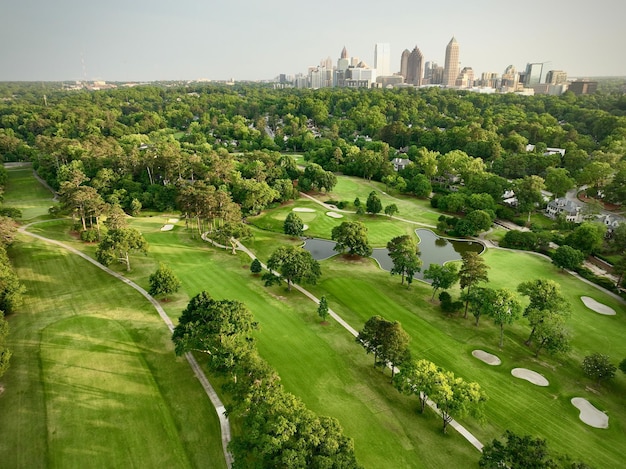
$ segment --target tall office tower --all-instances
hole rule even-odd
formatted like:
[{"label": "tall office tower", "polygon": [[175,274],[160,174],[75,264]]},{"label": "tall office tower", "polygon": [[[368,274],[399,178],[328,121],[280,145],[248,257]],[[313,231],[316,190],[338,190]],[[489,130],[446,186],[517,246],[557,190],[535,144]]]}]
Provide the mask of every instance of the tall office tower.
[{"label": "tall office tower", "polygon": [[325,68],[327,69],[331,69],[331,71],[333,67],[332,62],[332,60],[330,56],[329,55],[326,59],[322,59],[320,62],[320,66]]},{"label": "tall office tower", "polygon": [[528,63],[526,69],[524,81],[524,86],[529,88],[533,86],[541,83],[543,64],[541,63]]},{"label": "tall office tower", "polygon": [[563,71],[559,70],[550,70],[546,75],[546,83],[554,85],[559,85],[567,83],[567,73]]},{"label": "tall office tower", "polygon": [[513,65],[509,65],[505,70],[502,76],[501,87],[502,91],[508,92],[516,90],[519,82],[519,75],[516,70],[516,69]]},{"label": "tall office tower", "polygon": [[446,47],[443,81],[442,85],[449,87],[454,87],[458,76],[460,67],[459,56],[459,46],[454,36]]},{"label": "tall office tower", "polygon": [[407,75],[406,82],[413,85],[418,86],[422,86],[423,68],[423,55],[417,46],[416,46],[410,54],[408,59],[407,70]]},{"label": "tall office tower", "polygon": [[460,72],[456,81],[456,86],[463,88],[469,88],[473,86],[474,82],[474,70],[470,67],[464,67]]},{"label": "tall office tower", "polygon": [[346,47],[344,46],[341,53],[340,58],[343,59],[348,59],[348,53]]},{"label": "tall office tower", "polygon": [[405,49],[402,54],[401,57],[401,64],[400,73],[406,83],[406,80],[408,72],[408,61],[410,53],[409,49]]},{"label": "tall office tower", "polygon": [[390,43],[375,43],[374,62],[374,67],[376,71],[377,76],[391,76],[391,64]]}]

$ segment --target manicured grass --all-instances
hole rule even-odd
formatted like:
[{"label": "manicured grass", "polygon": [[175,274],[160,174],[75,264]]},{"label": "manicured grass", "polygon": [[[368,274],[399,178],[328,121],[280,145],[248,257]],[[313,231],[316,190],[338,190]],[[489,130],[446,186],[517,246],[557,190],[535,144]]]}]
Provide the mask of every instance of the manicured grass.
[{"label": "manicured grass", "polygon": [[22,220],[30,220],[48,214],[48,209],[55,204],[52,193],[42,185],[35,182],[33,176],[33,171],[32,167],[19,167],[7,169],[8,181],[6,185],[3,203],[4,206],[16,208],[22,210]]},{"label": "manicured grass", "polygon": [[2,467],[225,467],[219,434],[219,424],[214,410],[185,360],[175,358],[168,328],[141,295],[75,255],[21,235],[10,251],[18,273],[27,290],[23,307],[8,318],[11,329],[9,345],[13,352],[11,366],[2,379],[6,389],[0,400],[0,459]]}]

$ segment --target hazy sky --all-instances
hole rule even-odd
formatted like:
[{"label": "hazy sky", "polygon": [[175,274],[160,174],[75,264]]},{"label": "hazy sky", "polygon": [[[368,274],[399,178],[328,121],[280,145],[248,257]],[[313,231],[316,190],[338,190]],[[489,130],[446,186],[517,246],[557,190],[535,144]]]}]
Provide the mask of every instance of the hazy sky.
[{"label": "hazy sky", "polygon": [[454,34],[459,43],[461,66],[471,66],[476,74],[491,71],[501,74],[509,63],[522,70],[528,62],[548,62],[547,69],[565,70],[569,76],[626,76],[626,26],[626,3],[622,0],[598,0],[587,2],[554,2],[547,0],[527,0],[523,2],[484,0],[455,0],[423,2],[415,0],[375,1],[318,0],[311,2],[292,0],[109,0],[100,2],[71,0],[0,0],[0,80],[104,80],[113,81],[191,79],[270,79],[280,74],[306,73],[307,69],[330,55],[335,65],[344,44],[350,56],[357,56],[373,67],[374,43],[381,42],[391,43],[392,71],[399,71],[401,51],[418,46],[426,59],[443,65],[446,45]]}]

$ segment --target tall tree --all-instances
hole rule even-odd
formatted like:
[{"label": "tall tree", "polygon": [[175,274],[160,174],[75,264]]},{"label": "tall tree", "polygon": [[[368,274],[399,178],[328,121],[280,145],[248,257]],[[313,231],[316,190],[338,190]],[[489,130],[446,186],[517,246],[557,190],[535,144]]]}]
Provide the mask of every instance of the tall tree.
[{"label": "tall tree", "polygon": [[109,265],[116,260],[126,265],[127,271],[130,271],[130,264],[129,253],[134,251],[147,252],[147,243],[139,231],[133,228],[120,228],[122,229],[112,230],[104,236],[102,240],[98,245],[96,252],[96,259],[104,265]]},{"label": "tall tree", "polygon": [[386,320],[380,316],[376,315],[369,318],[364,325],[363,329],[359,333],[356,338],[356,341],[365,349],[368,354],[372,353],[374,356],[374,365],[377,365],[380,354],[383,340],[382,331],[382,325]]},{"label": "tall tree", "polygon": [[535,210],[536,206],[540,205],[543,201],[542,191],[545,187],[543,178],[535,175],[527,176],[514,182],[514,190],[517,201],[517,207],[520,212],[528,212],[528,223],[530,223],[530,218],[531,212]]},{"label": "tall tree", "polygon": [[284,222],[283,229],[285,234],[291,236],[299,237],[303,235],[303,231],[304,225],[302,219],[294,212],[290,212],[287,216]]},{"label": "tall tree", "polygon": [[394,387],[400,392],[404,394],[418,396],[420,401],[420,413],[424,412],[430,394],[434,388],[436,376],[440,369],[433,363],[424,359],[419,360],[410,360],[404,363],[398,374],[396,374],[393,380]]},{"label": "tall tree", "polygon": [[518,285],[517,290],[520,293],[528,297],[529,303],[524,310],[523,315],[528,319],[531,330],[529,337],[526,342],[526,345],[531,345],[537,325],[541,323],[547,317],[554,314],[567,316],[570,311],[570,305],[561,292],[560,285],[552,280],[546,279],[536,279],[536,280],[524,282]]},{"label": "tall tree", "polygon": [[372,191],[369,195],[366,202],[366,212],[373,214],[377,214],[381,212],[383,207],[382,208],[382,203],[379,198],[376,192]]},{"label": "tall tree", "polygon": [[515,294],[507,289],[504,288],[494,291],[490,297],[490,301],[486,304],[487,309],[487,313],[493,320],[496,325],[500,327],[500,339],[499,346],[503,347],[503,342],[504,326],[514,324],[512,323],[520,317],[522,310],[522,306],[519,300]]},{"label": "tall tree", "polygon": [[320,300],[317,311],[320,318],[325,322],[329,314],[329,308],[326,296],[323,295],[320,299]]},{"label": "tall tree", "polygon": [[167,265],[160,263],[158,268],[154,273],[150,275],[149,280],[150,287],[149,292],[151,296],[163,295],[166,297],[170,294],[177,292],[181,285],[181,283],[172,270]]},{"label": "tall tree", "polygon": [[554,197],[563,197],[567,192],[569,190],[575,187],[575,180],[569,176],[569,171],[564,168],[557,168],[551,167],[546,170],[545,186],[547,190],[553,193]]},{"label": "tall tree", "polygon": [[433,300],[436,293],[439,289],[447,290],[459,280],[457,264],[447,263],[445,265],[431,264],[424,272],[424,278],[432,280],[433,293],[431,297],[431,301]]},{"label": "tall tree", "polygon": [[497,439],[495,439],[485,445],[479,461],[479,467],[483,469],[499,469],[503,468],[520,469],[557,469],[559,466],[549,453],[545,439],[534,438],[529,435],[519,436],[511,431],[507,430],[503,436],[506,441],[504,443]]},{"label": "tall tree", "polygon": [[564,327],[565,319],[563,315],[552,314],[548,316],[541,322],[537,326],[535,330],[535,340],[536,344],[535,353],[535,357],[538,357],[540,352],[545,349],[549,354],[553,355],[559,353],[566,353],[571,348],[569,338],[569,331]]},{"label": "tall tree", "polygon": [[436,404],[441,414],[443,426],[443,432],[446,433],[448,425],[455,416],[459,418],[469,414],[482,419],[483,411],[483,404],[488,398],[478,383],[472,382],[465,382],[461,377],[455,377],[452,372],[440,370],[436,375],[434,382],[433,389],[430,397]]},{"label": "tall tree", "polygon": [[468,309],[470,296],[472,287],[481,282],[488,282],[488,277],[487,270],[490,268],[485,264],[484,259],[474,252],[467,252],[462,254],[462,263],[459,274],[460,285],[461,289],[466,289],[466,301],[464,318],[467,318]]},{"label": "tall tree", "polygon": [[581,251],[568,245],[563,245],[558,247],[552,256],[552,260],[553,264],[562,269],[573,270],[577,269],[583,262],[585,256]]},{"label": "tall tree", "polygon": [[362,256],[371,256],[372,249],[368,242],[367,233],[367,227],[362,223],[357,221],[355,222],[343,222],[339,225],[333,228],[331,234],[331,239],[337,243],[334,248],[335,251],[342,253],[348,250],[348,254]]},{"label": "tall tree", "polygon": [[395,374],[396,367],[406,362],[410,359],[410,354],[408,346],[411,337],[404,331],[399,322],[395,321],[385,321],[379,324],[382,328],[382,343],[380,351],[380,355],[384,363],[388,364],[391,369],[391,377],[392,381]]},{"label": "tall tree", "polygon": [[[274,251],[267,263],[268,269],[278,272],[287,282],[289,292],[293,282],[304,282],[314,284],[321,275],[321,269],[318,261],[313,258],[311,253],[299,247],[293,246],[281,246]],[[272,272],[269,272],[263,276],[267,285],[274,283],[276,278]]]},{"label": "tall tree", "polygon": [[411,284],[414,274],[420,271],[422,260],[418,257],[419,253],[417,245],[411,237],[407,235],[402,235],[394,238],[387,243],[387,247],[389,256],[392,260],[393,264],[391,271],[392,275],[397,274],[401,274],[401,284],[404,284],[405,276],[409,285]]},{"label": "tall tree", "polygon": [[177,355],[192,351],[196,351],[208,354],[212,369],[223,372],[232,370],[236,362],[254,350],[254,342],[252,331],[258,327],[250,311],[243,303],[233,300],[213,300],[207,292],[203,291],[191,299],[179,319],[179,324],[175,327],[172,337]]}]

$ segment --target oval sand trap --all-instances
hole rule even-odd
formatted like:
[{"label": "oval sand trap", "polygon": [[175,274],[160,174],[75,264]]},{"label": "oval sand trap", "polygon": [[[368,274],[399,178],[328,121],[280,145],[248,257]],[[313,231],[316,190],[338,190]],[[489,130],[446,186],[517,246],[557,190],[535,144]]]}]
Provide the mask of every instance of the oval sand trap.
[{"label": "oval sand trap", "polygon": [[180,220],[177,218],[172,218],[168,220],[168,224],[174,224],[178,222]]},{"label": "oval sand trap", "polygon": [[165,224],[161,229],[161,231],[171,231],[174,227],[174,225],[172,224]]},{"label": "oval sand trap", "polygon": [[549,384],[548,380],[540,374],[531,370],[523,368],[514,368],[511,372],[512,375],[520,379],[524,379],[538,386],[548,386]]},{"label": "oval sand trap", "polygon": [[475,350],[471,352],[473,356],[486,363],[493,366],[500,365],[501,361],[497,356],[482,350]]},{"label": "oval sand trap", "polygon": [[343,218],[343,215],[335,212],[326,212],[326,215],[332,218],[337,218],[335,219]]},{"label": "oval sand trap", "polygon": [[596,408],[587,400],[583,398],[577,397],[571,399],[571,403],[580,410],[579,416],[580,420],[590,426],[597,428],[608,428],[608,422],[609,418],[605,413],[600,411]]},{"label": "oval sand trap", "polygon": [[607,315],[617,315],[614,309],[608,306],[598,302],[592,298],[585,296],[581,296],[582,301],[586,307],[600,314]]},{"label": "oval sand trap", "polygon": [[302,230],[305,231],[309,229],[309,226],[305,224],[303,224]]},{"label": "oval sand trap", "polygon": [[296,207],[292,209],[292,211],[297,212],[311,213],[315,212],[315,210],[311,208],[300,207]]}]

